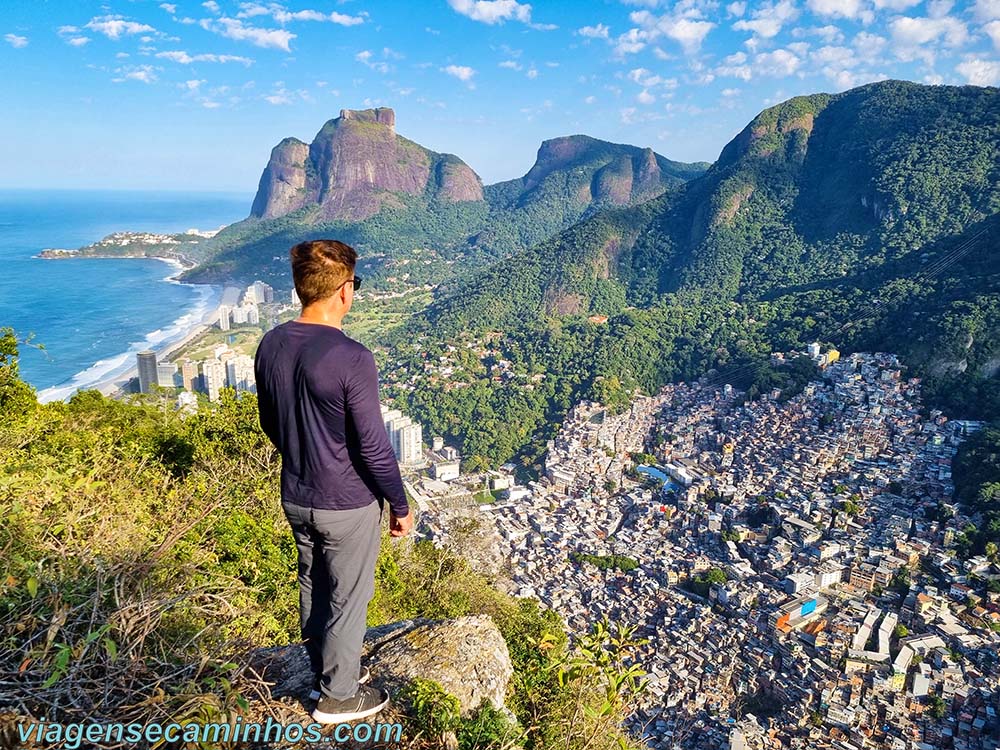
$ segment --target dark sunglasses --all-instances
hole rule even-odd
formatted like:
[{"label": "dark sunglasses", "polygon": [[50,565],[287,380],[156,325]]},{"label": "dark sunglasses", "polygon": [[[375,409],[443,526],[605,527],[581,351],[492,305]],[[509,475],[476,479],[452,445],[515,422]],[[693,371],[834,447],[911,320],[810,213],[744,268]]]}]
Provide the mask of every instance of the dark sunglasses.
[{"label": "dark sunglasses", "polygon": [[340,285],[341,287],[345,284],[349,282],[353,282],[353,287],[354,291],[360,290],[362,283],[362,277],[356,275],[352,279],[348,279]]}]

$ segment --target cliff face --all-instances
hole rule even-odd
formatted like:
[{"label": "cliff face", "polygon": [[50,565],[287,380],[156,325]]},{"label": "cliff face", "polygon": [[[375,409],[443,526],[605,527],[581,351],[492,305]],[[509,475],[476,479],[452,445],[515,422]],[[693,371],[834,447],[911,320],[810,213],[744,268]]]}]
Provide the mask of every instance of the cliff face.
[{"label": "cliff face", "polygon": [[397,194],[420,195],[428,192],[428,197],[450,202],[483,200],[481,180],[470,167],[456,157],[434,153],[396,134],[394,112],[389,107],[365,110],[342,110],[340,117],[326,122],[309,146],[295,139],[284,139],[274,150],[261,178],[250,216],[268,219],[279,217],[308,206],[318,207],[312,221],[344,220],[360,221],[377,213],[384,207],[401,205]]},{"label": "cliff face", "polygon": [[544,141],[539,148],[535,163],[521,181],[522,195],[517,199],[521,202],[534,191],[541,190],[546,182],[556,179],[571,182],[573,200],[581,203],[622,206],[650,199],[700,173],[704,167],[673,162],[658,155],[652,149],[612,143],[581,135],[571,135]]}]

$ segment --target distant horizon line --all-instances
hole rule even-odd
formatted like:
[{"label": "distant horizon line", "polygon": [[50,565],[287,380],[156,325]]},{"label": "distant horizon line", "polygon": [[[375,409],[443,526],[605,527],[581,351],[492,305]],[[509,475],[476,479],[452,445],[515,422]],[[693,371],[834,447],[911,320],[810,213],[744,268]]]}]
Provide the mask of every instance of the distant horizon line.
[{"label": "distant horizon line", "polygon": [[185,193],[199,195],[211,194],[215,195],[250,196],[251,201],[257,190],[219,188],[199,189],[193,190],[189,188],[175,187],[60,187],[40,187],[8,186],[0,185],[0,192],[96,192],[119,193]]}]

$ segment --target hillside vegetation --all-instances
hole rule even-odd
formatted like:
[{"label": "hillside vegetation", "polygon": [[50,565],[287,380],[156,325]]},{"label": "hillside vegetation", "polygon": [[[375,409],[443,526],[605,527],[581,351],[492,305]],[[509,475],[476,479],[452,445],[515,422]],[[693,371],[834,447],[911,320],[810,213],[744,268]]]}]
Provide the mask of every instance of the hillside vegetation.
[{"label": "hillside vegetation", "polygon": [[[151,398],[131,404],[106,399],[95,391],[79,392],[67,403],[37,404],[33,391],[17,377],[17,341],[9,330],[0,332],[0,714],[0,741],[14,737],[13,721],[174,722],[227,721],[238,715],[259,721],[274,709],[266,686],[248,669],[249,655],[258,648],[297,640],[296,551],[278,499],[279,460],[258,426],[255,397],[227,392],[221,402],[183,419],[168,403]],[[498,592],[461,559],[424,543],[392,544],[385,535],[377,567],[376,592],[368,613],[371,626],[413,617],[447,618],[478,612],[492,616],[506,639],[515,668],[507,702],[519,720],[516,726],[487,708],[461,723],[451,720],[463,748],[488,748],[515,741],[526,747],[618,747],[619,725],[628,695],[610,680],[626,667],[613,656],[603,672],[569,649],[560,619],[528,600],[516,600]],[[408,747],[436,747],[437,738],[427,733],[428,716],[403,716]]]},{"label": "hillside vegetation", "polygon": [[[433,305],[386,341],[394,356],[414,364],[423,350],[450,337],[502,332],[497,353],[528,373],[545,371],[545,381],[520,399],[507,391],[507,384],[473,378],[476,397],[496,425],[510,425],[534,447],[521,445],[520,456],[530,464],[550,422],[573,400],[603,395],[621,403],[635,387],[648,393],[673,378],[698,378],[714,367],[742,376],[769,351],[786,351],[816,340],[843,350],[891,350],[924,377],[929,401],[956,417],[1000,418],[1000,175],[1000,91],[991,88],[926,86],[890,80],[834,95],[799,97],[761,112],[725,149],[705,175],[642,205],[600,212],[545,241],[496,262],[469,278],[443,284]],[[476,419],[468,417],[468,396],[444,382],[400,390],[416,418],[456,436],[467,452],[489,465],[518,455],[517,442],[489,447]],[[591,315],[609,316],[600,326],[586,321]]]}]

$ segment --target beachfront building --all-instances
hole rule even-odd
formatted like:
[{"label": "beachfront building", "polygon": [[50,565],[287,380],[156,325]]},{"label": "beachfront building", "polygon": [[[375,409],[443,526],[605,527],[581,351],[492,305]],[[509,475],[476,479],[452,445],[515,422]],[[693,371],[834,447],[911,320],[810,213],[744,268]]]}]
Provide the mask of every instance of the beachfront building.
[{"label": "beachfront building", "polygon": [[164,388],[175,388],[177,384],[178,366],[173,363],[161,362],[157,364],[157,385]]},{"label": "beachfront building", "polygon": [[203,387],[207,394],[210,401],[214,401],[218,400],[221,389],[226,385],[226,368],[224,364],[217,360],[207,360],[202,363],[202,377]]},{"label": "beachfront building", "polygon": [[230,358],[226,361],[227,385],[238,392],[256,392],[253,357],[241,354]]},{"label": "beachfront building", "polygon": [[220,305],[218,309],[218,325],[220,330],[225,331],[230,330],[230,307],[226,305]]},{"label": "beachfront building", "polygon": [[190,360],[184,360],[181,366],[181,376],[182,386],[184,390],[192,392],[198,390],[200,386],[198,367],[197,363]]},{"label": "beachfront building", "polygon": [[248,286],[244,294],[244,303],[260,304],[271,303],[274,301],[274,291],[271,286],[259,280]]},{"label": "beachfront building", "polygon": [[146,350],[137,353],[137,365],[139,384],[139,392],[147,394],[151,392],[152,386],[157,385],[158,381],[156,354],[151,350]]}]

